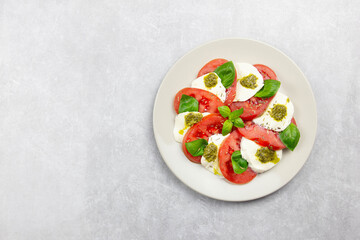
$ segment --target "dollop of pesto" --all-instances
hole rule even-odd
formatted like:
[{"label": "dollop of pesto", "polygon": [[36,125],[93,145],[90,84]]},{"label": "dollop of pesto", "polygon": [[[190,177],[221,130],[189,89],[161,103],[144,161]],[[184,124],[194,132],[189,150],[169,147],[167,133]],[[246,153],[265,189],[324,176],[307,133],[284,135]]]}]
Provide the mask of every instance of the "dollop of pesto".
[{"label": "dollop of pesto", "polygon": [[210,73],[204,77],[204,83],[207,88],[211,88],[216,86],[218,82],[218,76],[214,73]]},{"label": "dollop of pesto", "polygon": [[203,116],[202,115],[201,113],[194,113],[192,112],[186,115],[185,116],[185,126],[187,127],[191,127],[195,124],[201,121]]},{"label": "dollop of pesto", "polygon": [[211,143],[207,145],[204,150],[204,154],[203,155],[206,161],[211,162],[216,160],[217,154],[217,146],[213,143]]},{"label": "dollop of pesto", "polygon": [[258,78],[253,74],[248,74],[250,75],[246,76],[239,80],[241,85],[245,87],[245,88],[254,89],[258,86],[257,84],[257,80]]},{"label": "dollop of pesto", "polygon": [[273,150],[266,147],[262,147],[258,149],[255,155],[258,159],[259,161],[263,163],[272,162],[275,164],[280,160],[277,156],[276,151]]},{"label": "dollop of pesto", "polygon": [[285,105],[280,104],[276,104],[271,110],[270,112],[270,116],[277,121],[281,121],[287,114],[287,109]]}]

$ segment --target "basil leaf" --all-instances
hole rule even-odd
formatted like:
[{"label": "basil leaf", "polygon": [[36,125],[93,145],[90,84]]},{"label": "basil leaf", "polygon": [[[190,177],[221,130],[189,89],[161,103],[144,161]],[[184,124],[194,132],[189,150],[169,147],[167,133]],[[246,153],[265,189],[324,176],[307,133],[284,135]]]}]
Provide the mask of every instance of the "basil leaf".
[{"label": "basil leaf", "polygon": [[296,125],[292,123],[283,131],[279,133],[280,139],[283,142],[286,147],[292,151],[294,150],[298,143],[300,138],[300,133]]},{"label": "basil leaf", "polygon": [[235,69],[234,65],[232,61],[230,61],[223,64],[214,70],[214,71],[220,78],[222,83],[225,88],[229,88],[233,83],[235,76]]},{"label": "basil leaf", "polygon": [[225,118],[229,116],[231,112],[230,108],[227,106],[220,106],[222,107],[218,107],[218,110],[221,115]]},{"label": "basil leaf", "polygon": [[231,157],[231,160],[234,172],[237,174],[241,174],[241,173],[245,172],[248,167],[248,163],[247,160],[243,159],[240,151],[234,151]]},{"label": "basil leaf", "polygon": [[236,110],[230,113],[229,118],[229,120],[233,121],[238,118],[239,118],[242,113],[243,113],[244,109],[242,108],[237,110]]},{"label": "basil leaf", "polygon": [[189,153],[193,156],[199,156],[203,155],[204,151],[204,149],[208,144],[207,140],[203,139],[198,139],[193,141],[185,143],[185,146]]},{"label": "basil leaf", "polygon": [[237,118],[236,120],[235,118],[234,125],[235,127],[239,128],[243,128],[244,127],[244,123],[242,119],[241,118]]},{"label": "basil leaf", "polygon": [[281,84],[280,81],[269,79],[265,80],[264,81],[264,85],[262,89],[260,89],[260,91],[255,94],[255,97],[266,98],[268,98],[274,96],[277,92],[280,87]]},{"label": "basil leaf", "polygon": [[224,136],[230,133],[232,129],[233,125],[233,124],[230,120],[226,120],[223,125],[222,131],[222,135]]},{"label": "basil leaf", "polygon": [[194,98],[190,96],[183,94],[180,100],[180,103],[178,113],[187,112],[198,112],[199,106],[199,105],[198,101]]}]

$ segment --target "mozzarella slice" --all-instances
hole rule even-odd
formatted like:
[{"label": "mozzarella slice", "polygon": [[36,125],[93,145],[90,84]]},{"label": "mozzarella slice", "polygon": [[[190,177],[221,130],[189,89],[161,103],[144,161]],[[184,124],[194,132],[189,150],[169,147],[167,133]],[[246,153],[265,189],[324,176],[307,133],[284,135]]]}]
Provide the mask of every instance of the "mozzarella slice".
[{"label": "mozzarella slice", "polygon": [[[236,63],[235,65],[237,73],[237,77],[236,94],[234,101],[234,102],[239,101],[245,101],[249,99],[257,93],[264,85],[264,81],[262,76],[256,68],[252,65],[248,63]],[[251,86],[245,82],[249,82],[249,77],[254,80],[252,80],[254,84]],[[246,77],[248,77],[248,81],[246,81]]]},{"label": "mozzarella slice", "polygon": [[212,161],[207,161],[203,155],[201,158],[201,164],[208,170],[218,176],[223,177],[223,176],[219,167],[219,162],[218,157],[219,149],[221,144],[229,135],[224,136],[221,134],[217,134],[210,136],[208,140],[208,144],[214,143],[217,147],[216,159]]},{"label": "mozzarella slice", "polygon": [[[269,149],[265,147],[263,147],[254,142],[243,137],[240,144],[241,148],[241,154],[243,158],[247,160],[250,168],[254,171],[258,173],[262,173],[269,170],[275,166],[281,159],[282,155],[282,150],[274,151]],[[275,157],[273,161],[264,162],[260,161],[259,154],[263,151],[264,151],[268,153],[276,153],[276,159]]]},{"label": "mozzarella slice", "polygon": [[[225,101],[226,97],[226,90],[222,83],[220,78],[216,73],[212,72],[198,78],[193,81],[191,87],[193,88],[197,88],[205,90],[210,92],[214,94],[223,102]],[[211,87],[207,87],[205,84],[205,80],[210,76],[211,77],[213,77],[215,85]]]},{"label": "mozzarella slice", "polygon": [[[267,129],[273,130],[279,132],[283,131],[291,122],[294,112],[294,107],[292,103],[288,97],[282,93],[278,92],[269,104],[267,108],[263,114],[259,117],[253,119],[253,122]],[[285,112],[285,117],[283,113],[282,115],[281,112]]]},{"label": "mozzarella slice", "polygon": [[188,126],[185,122],[186,116],[190,114],[201,114],[202,116],[203,117],[210,114],[211,113],[204,112],[206,113],[192,112],[184,112],[179,114],[178,114],[175,119],[174,129],[173,131],[174,137],[176,141],[181,143],[186,133],[189,129],[192,126]]}]

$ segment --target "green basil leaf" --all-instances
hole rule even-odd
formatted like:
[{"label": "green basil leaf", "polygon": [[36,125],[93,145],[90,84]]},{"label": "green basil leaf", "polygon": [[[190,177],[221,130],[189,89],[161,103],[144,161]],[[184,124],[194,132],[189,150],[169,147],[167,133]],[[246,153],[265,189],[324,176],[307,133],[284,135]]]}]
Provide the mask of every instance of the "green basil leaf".
[{"label": "green basil leaf", "polygon": [[229,120],[233,121],[238,118],[239,118],[242,113],[243,113],[244,109],[242,108],[237,110],[236,110],[230,113],[229,118]]},{"label": "green basil leaf", "polygon": [[218,110],[221,115],[225,118],[229,116],[231,112],[230,108],[227,106],[220,106],[222,107],[218,107]]},{"label": "green basil leaf", "polygon": [[237,174],[241,174],[241,173],[245,172],[248,167],[248,163],[247,160],[243,159],[240,151],[234,151],[231,157],[231,160],[234,172]]},{"label": "green basil leaf", "polygon": [[286,147],[292,151],[294,150],[298,143],[300,138],[300,132],[295,124],[291,123],[284,131],[280,132],[279,137],[280,135],[280,140],[283,142]]},{"label": "green basil leaf", "polygon": [[277,92],[280,87],[281,84],[280,81],[269,79],[265,80],[264,81],[264,85],[262,89],[255,94],[255,97],[266,98],[268,98],[274,96]]},{"label": "green basil leaf", "polygon": [[226,120],[223,125],[222,131],[222,135],[224,136],[230,133],[232,129],[233,125],[233,124],[230,120]]},{"label": "green basil leaf", "polygon": [[193,141],[185,143],[185,146],[189,153],[193,156],[199,156],[203,155],[204,151],[204,149],[208,144],[207,140],[203,139],[198,139]]},{"label": "green basil leaf", "polygon": [[180,100],[180,103],[178,113],[187,112],[198,112],[199,106],[199,105],[198,101],[194,98],[190,96],[183,94]]},{"label": "green basil leaf", "polygon": [[214,70],[214,71],[220,78],[223,85],[226,89],[230,87],[232,85],[236,74],[235,73],[235,69],[234,65],[232,61],[230,61],[223,64]]},{"label": "green basil leaf", "polygon": [[237,118],[236,120],[235,118],[234,125],[235,127],[239,128],[243,128],[244,127],[244,123],[242,119],[241,118]]}]

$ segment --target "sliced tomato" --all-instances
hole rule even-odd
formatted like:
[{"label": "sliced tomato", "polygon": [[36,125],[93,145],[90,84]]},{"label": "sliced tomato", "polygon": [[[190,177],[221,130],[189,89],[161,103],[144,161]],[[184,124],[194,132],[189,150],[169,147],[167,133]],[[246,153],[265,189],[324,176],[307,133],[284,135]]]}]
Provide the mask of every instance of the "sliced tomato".
[{"label": "sliced tomato", "polygon": [[235,79],[233,83],[230,87],[226,89],[226,98],[224,103],[225,105],[229,105],[232,104],[234,99],[235,99],[236,93],[237,78],[237,74],[235,74]]},{"label": "sliced tomato", "polygon": [[[232,111],[242,108],[244,109],[244,113],[240,116],[244,120],[251,120],[259,116],[261,116],[268,106],[273,97],[262,99],[264,98],[252,97],[246,101],[240,102],[234,102],[229,106]],[[277,80],[277,77],[273,70],[268,67],[264,65],[259,64],[255,64],[254,67],[256,67],[263,77],[264,80],[270,79]]]},{"label": "sliced tomato", "polygon": [[212,135],[217,134],[222,132],[223,123],[224,123],[226,119],[224,118],[219,114],[211,114],[206,116],[201,120],[201,121],[190,128],[185,135],[182,144],[182,148],[185,155],[189,160],[196,163],[200,163],[201,161],[201,156],[193,157],[187,150],[185,146],[185,143],[193,141],[202,138],[208,140],[208,138]]},{"label": "sliced tomato", "polygon": [[219,151],[219,166],[222,173],[225,178],[231,182],[238,184],[244,184],[249,182],[256,177],[257,174],[248,167],[246,171],[241,174],[236,174],[233,170],[231,159],[231,156],[234,151],[240,150],[240,144],[242,136],[239,131],[235,130],[227,137],[221,145]]},{"label": "sliced tomato", "polygon": [[181,96],[184,94],[196,98],[199,103],[199,112],[219,113],[218,112],[218,107],[222,106],[224,105],[222,101],[215,95],[214,94],[204,90],[195,88],[184,88],[177,93],[174,100],[174,108],[177,114],[179,108]]},{"label": "sliced tomato", "polygon": [[269,79],[278,80],[278,79],[274,71],[270,68],[264,65],[260,64],[254,64],[256,65],[252,65],[257,68],[257,69],[260,73],[263,76],[264,80]]},{"label": "sliced tomato", "polygon": [[199,72],[197,76],[198,77],[202,76],[208,73],[212,72],[218,67],[222,65],[227,62],[228,62],[228,60],[220,58],[218,58],[213,60],[212,60],[204,65]]},{"label": "sliced tomato", "polygon": [[278,150],[286,148],[285,147],[285,146],[281,141],[279,137],[277,132],[270,130],[268,130],[250,121],[245,123],[245,127],[240,129],[241,128],[238,129],[241,134],[246,138],[255,142],[262,146],[270,148],[274,150]]},{"label": "sliced tomato", "polygon": [[[199,77],[208,73],[212,72],[218,67],[222,65],[227,62],[228,62],[228,60],[220,58],[212,60],[211,61],[204,65],[202,69],[199,72],[197,77]],[[228,88],[226,90],[226,98],[224,104],[227,105],[231,104],[233,101],[236,95],[237,74],[235,72],[235,76],[233,84]]]},{"label": "sliced tomato", "polygon": [[251,120],[261,115],[265,111],[273,97],[271,97],[266,99],[255,97],[253,97],[248,100],[243,102],[234,102],[229,106],[232,112],[233,111],[242,108],[245,110],[241,116],[242,120]]},{"label": "sliced tomato", "polygon": [[[279,134],[278,132],[266,129],[250,121],[249,121],[245,123],[245,127],[243,128],[238,128],[238,130],[244,137],[257,143],[262,146],[270,148],[274,150],[280,150],[286,148],[286,147],[282,142],[280,139]],[[293,117],[291,122],[295,124],[296,126],[296,122],[294,118]]]}]

